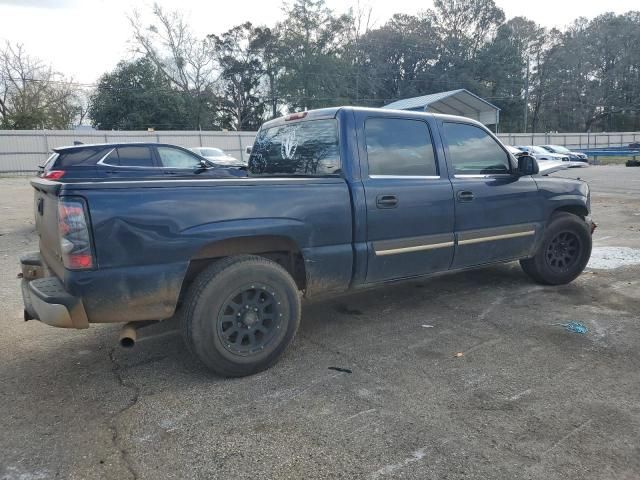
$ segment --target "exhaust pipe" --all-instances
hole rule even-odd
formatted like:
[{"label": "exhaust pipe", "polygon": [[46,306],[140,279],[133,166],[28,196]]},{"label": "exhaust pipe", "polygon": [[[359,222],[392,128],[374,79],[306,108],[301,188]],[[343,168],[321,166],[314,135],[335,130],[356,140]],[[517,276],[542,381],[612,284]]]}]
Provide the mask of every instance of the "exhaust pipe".
[{"label": "exhaust pipe", "polygon": [[119,343],[121,347],[126,348],[131,348],[135,345],[137,337],[137,327],[134,322],[129,322],[122,327],[119,337]]}]

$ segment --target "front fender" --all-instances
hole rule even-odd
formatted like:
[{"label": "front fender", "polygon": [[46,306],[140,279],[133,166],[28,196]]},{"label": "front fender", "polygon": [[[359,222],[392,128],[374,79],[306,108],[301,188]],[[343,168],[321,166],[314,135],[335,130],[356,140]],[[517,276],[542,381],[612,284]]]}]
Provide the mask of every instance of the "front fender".
[{"label": "front fender", "polygon": [[590,213],[590,193],[588,184],[583,181],[559,177],[534,177],[542,200],[546,203],[544,209],[548,220],[555,210],[571,208],[583,209],[586,216]]}]

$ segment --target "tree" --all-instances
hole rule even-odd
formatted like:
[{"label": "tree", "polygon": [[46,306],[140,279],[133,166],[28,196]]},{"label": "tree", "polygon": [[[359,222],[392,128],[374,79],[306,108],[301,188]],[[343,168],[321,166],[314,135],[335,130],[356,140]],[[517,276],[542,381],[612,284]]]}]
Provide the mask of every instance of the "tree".
[{"label": "tree", "polygon": [[546,38],[546,31],[534,22],[522,17],[515,17],[500,26],[497,31],[495,38],[478,52],[477,78],[484,87],[486,96],[502,109],[501,122],[502,129],[506,131],[527,131],[527,127],[524,123],[524,119],[528,116],[528,101],[531,88],[529,80],[533,73],[537,72],[539,57],[538,53],[543,46]]},{"label": "tree", "polygon": [[361,88],[362,94],[374,101],[372,106],[379,106],[389,102],[390,100],[420,95],[433,90],[431,71],[432,66],[437,59],[438,49],[437,37],[430,19],[426,16],[416,16],[396,14],[382,27],[368,31],[360,40],[363,80]]},{"label": "tree", "polygon": [[270,117],[275,119],[279,114],[279,81],[282,70],[282,47],[278,30],[263,26],[261,27],[256,27],[253,40],[253,48],[260,57],[262,65],[264,90],[268,99],[271,110]]},{"label": "tree", "polygon": [[428,12],[438,33],[441,40],[442,57],[446,61],[456,64],[462,61],[472,60],[485,43],[491,40],[497,29],[505,20],[504,12],[496,6],[494,0],[435,0],[433,9]]},{"label": "tree", "polygon": [[291,110],[309,109],[344,103],[349,97],[348,88],[344,81],[343,74],[348,68],[348,62],[343,58],[344,48],[349,39],[349,29],[353,19],[348,14],[337,16],[327,7],[324,0],[296,0],[293,4],[284,8],[285,19],[278,27],[281,38],[281,64],[283,71],[280,81],[281,90],[287,93],[286,103]]},{"label": "tree", "polygon": [[141,15],[136,11],[129,19],[133,29],[133,35],[137,52],[149,58],[172,86],[184,93],[191,116],[191,129],[216,128],[216,114],[208,107],[216,103],[215,85],[216,73],[216,66],[209,41],[195,37],[184,18],[178,12],[167,12],[156,3],[152,8],[152,24],[145,26]]},{"label": "tree", "polygon": [[14,129],[34,129],[38,128],[59,129],[69,129],[81,110],[80,92],[73,82],[64,78],[61,74],[54,71],[52,67],[28,55],[21,44],[13,45],[7,42],[0,52],[0,127]]},{"label": "tree", "polygon": [[622,15],[604,14],[592,20],[578,19],[566,30],[547,30],[520,16],[508,20],[493,0],[434,0],[434,7],[417,15],[396,14],[379,28],[371,28],[371,11],[359,7],[341,15],[328,8],[324,0],[291,0],[283,6],[283,20],[272,27],[241,24],[220,35],[197,38],[179,13],[167,12],[155,4],[150,24],[135,13],[131,19],[137,51],[147,56],[172,90],[179,91],[188,111],[191,128],[255,129],[265,118],[278,116],[282,112],[347,104],[381,106],[393,100],[461,88],[468,89],[501,107],[501,129],[528,131],[563,130],[640,129],[640,20],[639,11]]},{"label": "tree", "polygon": [[264,36],[263,32],[255,29],[251,23],[247,23],[234,27],[220,36],[210,35],[214,55],[219,65],[224,99],[221,104],[223,115],[222,123],[223,127],[238,130],[257,130],[262,122],[267,100],[260,89],[265,71],[260,53]]},{"label": "tree", "polygon": [[183,93],[172,88],[170,83],[149,58],[145,57],[131,62],[120,62],[113,72],[104,74],[100,79],[96,90],[91,98],[89,113],[93,125],[99,129],[130,130],[139,130],[151,127],[169,130],[174,129],[191,129],[191,119],[187,107],[189,102],[185,100]]},{"label": "tree", "polygon": [[624,15],[604,14],[590,21],[580,17],[564,32],[552,31],[547,46],[543,51],[539,71],[534,77],[533,100],[533,129],[556,130],[561,131],[634,130],[640,128],[640,56],[635,47],[640,40],[640,13],[630,12]]}]

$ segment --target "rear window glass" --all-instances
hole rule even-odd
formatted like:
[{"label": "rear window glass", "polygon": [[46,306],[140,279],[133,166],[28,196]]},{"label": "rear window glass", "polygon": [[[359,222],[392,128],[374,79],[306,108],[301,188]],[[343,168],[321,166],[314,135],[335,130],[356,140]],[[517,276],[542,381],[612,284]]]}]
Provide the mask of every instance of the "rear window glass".
[{"label": "rear window glass", "polygon": [[95,148],[85,148],[77,150],[65,151],[59,152],[58,158],[55,162],[55,168],[63,168],[75,166],[94,166],[102,157],[106,152],[106,147],[97,147]]},{"label": "rear window glass", "polygon": [[153,160],[151,150],[149,147],[136,146],[134,147],[119,147],[114,150],[105,161],[106,164],[112,165],[116,165],[125,167],[129,166],[142,167],[153,167]]},{"label": "rear window glass", "polygon": [[328,119],[302,122],[288,125],[283,125],[260,130],[257,137],[248,162],[248,170],[250,175],[301,175],[322,176],[340,173],[340,163],[336,119]]}]

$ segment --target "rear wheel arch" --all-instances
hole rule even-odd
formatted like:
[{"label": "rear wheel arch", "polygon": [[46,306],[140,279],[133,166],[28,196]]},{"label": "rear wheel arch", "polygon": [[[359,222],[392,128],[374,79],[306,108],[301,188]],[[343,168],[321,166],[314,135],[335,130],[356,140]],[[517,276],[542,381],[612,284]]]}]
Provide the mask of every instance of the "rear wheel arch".
[{"label": "rear wheel arch", "polygon": [[307,283],[305,264],[301,249],[293,239],[287,236],[269,235],[235,237],[209,243],[202,246],[191,258],[185,274],[181,294],[181,298],[197,275],[213,263],[224,258],[242,255],[254,255],[269,259],[281,265],[294,279],[299,290],[305,290]]}]

